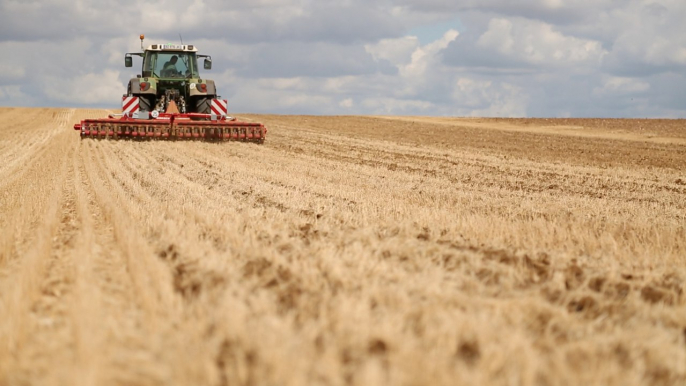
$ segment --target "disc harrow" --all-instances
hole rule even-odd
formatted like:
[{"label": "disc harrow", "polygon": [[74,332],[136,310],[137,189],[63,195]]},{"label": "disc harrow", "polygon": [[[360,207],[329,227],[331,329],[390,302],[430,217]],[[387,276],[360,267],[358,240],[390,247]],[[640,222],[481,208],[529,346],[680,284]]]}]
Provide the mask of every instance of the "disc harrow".
[{"label": "disc harrow", "polygon": [[195,140],[218,141],[240,141],[260,143],[264,142],[267,130],[262,123],[241,122],[221,116],[192,113],[187,114],[171,113],[160,113],[157,117],[145,119],[134,118],[127,115],[116,116],[112,115],[104,119],[88,119],[74,125],[74,129],[80,132],[82,139],[88,138],[103,139],[168,140]]}]

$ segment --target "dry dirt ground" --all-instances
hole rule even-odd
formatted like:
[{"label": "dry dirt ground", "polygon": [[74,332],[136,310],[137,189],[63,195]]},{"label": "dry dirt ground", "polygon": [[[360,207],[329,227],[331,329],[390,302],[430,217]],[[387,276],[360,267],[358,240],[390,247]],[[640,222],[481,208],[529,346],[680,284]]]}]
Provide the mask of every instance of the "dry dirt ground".
[{"label": "dry dirt ground", "polygon": [[106,116],[105,110],[1,108],[0,113],[0,385],[623,385],[686,384],[686,122],[682,120],[478,119],[376,117],[242,116],[268,125],[266,144],[81,140],[72,127],[80,119]]}]

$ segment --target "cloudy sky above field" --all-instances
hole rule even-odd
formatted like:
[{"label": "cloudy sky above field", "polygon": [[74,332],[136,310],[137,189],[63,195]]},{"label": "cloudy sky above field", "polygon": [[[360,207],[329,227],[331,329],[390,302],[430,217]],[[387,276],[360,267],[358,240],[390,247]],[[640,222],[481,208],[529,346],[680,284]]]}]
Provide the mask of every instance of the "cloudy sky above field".
[{"label": "cloudy sky above field", "polygon": [[153,0],[144,2],[128,0],[0,0],[0,106],[38,106],[115,107],[129,80],[140,66],[139,58],[132,69],[124,67],[124,53],[140,50],[139,33],[145,33],[147,43],[184,41],[213,56],[213,69],[204,75],[215,80],[221,95],[229,100],[231,112],[310,114],[397,114],[408,115],[578,117],[686,117],[686,2],[682,0],[394,0],[195,0],[187,1]]}]

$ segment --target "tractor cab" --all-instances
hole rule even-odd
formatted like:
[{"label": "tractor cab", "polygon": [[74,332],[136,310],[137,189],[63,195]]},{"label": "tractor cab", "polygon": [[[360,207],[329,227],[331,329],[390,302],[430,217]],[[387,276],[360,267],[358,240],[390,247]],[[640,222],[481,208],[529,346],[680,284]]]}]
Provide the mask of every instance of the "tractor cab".
[{"label": "tractor cab", "polygon": [[130,53],[125,56],[125,67],[133,67],[131,54],[143,57],[142,70],[142,77],[163,78],[200,78],[199,74],[197,60],[198,57],[205,58],[203,65],[204,69],[209,70],[212,64],[211,58],[207,55],[197,55],[197,48],[192,45],[168,44],[154,44],[149,46],[141,53]]},{"label": "tractor cab", "polygon": [[146,51],[143,60],[143,64],[142,77],[169,78],[199,78],[197,67],[197,59],[195,53],[167,51]]}]

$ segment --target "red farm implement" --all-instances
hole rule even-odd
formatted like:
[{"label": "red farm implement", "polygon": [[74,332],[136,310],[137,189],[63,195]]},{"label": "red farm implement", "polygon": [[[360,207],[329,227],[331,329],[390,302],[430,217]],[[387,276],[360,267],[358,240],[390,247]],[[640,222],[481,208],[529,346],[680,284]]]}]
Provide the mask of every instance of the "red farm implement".
[{"label": "red farm implement", "polygon": [[[124,114],[111,114],[108,118],[100,119],[86,119],[74,125],[74,129],[80,131],[82,138],[117,139],[134,139],[143,140],[152,139],[181,140],[194,139],[214,141],[244,141],[260,143],[264,142],[267,130],[261,123],[241,122],[225,115],[212,114],[167,112],[163,113],[142,111],[127,112],[124,105]],[[167,108],[168,112],[176,108]]]}]

